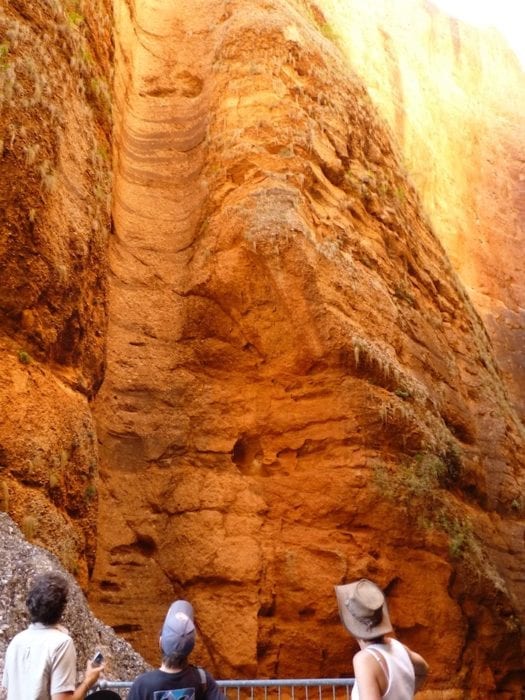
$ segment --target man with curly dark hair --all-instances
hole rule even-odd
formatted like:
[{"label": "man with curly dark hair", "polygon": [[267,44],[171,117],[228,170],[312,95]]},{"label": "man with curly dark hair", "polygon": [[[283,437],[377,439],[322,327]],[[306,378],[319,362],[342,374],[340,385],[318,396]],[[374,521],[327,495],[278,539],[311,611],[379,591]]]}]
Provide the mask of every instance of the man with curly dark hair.
[{"label": "man with curly dark hair", "polygon": [[76,688],[76,653],[73,641],[64,627],[59,624],[67,602],[69,591],[69,585],[67,579],[59,573],[49,572],[37,577],[30,588],[26,600],[31,622],[27,629],[17,634],[10,643],[6,651],[3,680],[3,684],[7,689],[7,700],[83,700],[89,690],[98,680],[103,666],[94,667],[88,661],[84,681]]}]

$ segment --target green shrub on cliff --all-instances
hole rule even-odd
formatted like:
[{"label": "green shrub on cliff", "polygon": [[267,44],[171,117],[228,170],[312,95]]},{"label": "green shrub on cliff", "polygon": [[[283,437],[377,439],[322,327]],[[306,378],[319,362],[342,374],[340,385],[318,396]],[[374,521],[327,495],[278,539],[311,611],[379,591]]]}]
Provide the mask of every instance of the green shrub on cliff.
[{"label": "green shrub on cliff", "polygon": [[413,504],[414,498],[419,499],[430,505],[442,500],[439,490],[448,487],[460,477],[460,464],[455,451],[448,450],[442,455],[437,455],[430,453],[419,453],[410,461],[397,465],[395,471],[387,469],[384,464],[376,464],[374,471],[375,483],[389,500],[394,500],[403,507],[408,509]]},{"label": "green shrub on cliff", "polygon": [[326,21],[319,25],[319,29],[322,35],[327,39],[333,43],[337,44],[339,40],[339,34],[329,22]]},{"label": "green shrub on cliff", "polygon": [[89,502],[95,498],[97,494],[97,490],[95,484],[91,482],[86,486],[84,493],[84,501]]},{"label": "green shrub on cliff", "polygon": [[476,535],[471,520],[451,498],[447,489],[459,480],[461,473],[461,457],[458,446],[452,443],[439,455],[424,453],[416,455],[413,459],[390,468],[381,462],[374,466],[374,485],[381,496],[395,504],[418,530],[434,529],[447,535],[449,555],[452,559],[461,560],[473,576],[486,578],[499,590],[506,590],[505,583],[485,551],[481,542]]},{"label": "green shrub on cliff", "polygon": [[78,12],[74,10],[71,10],[67,12],[67,18],[69,23],[74,26],[78,26],[84,22],[84,18],[83,15]]},{"label": "green shrub on cliff", "polygon": [[19,350],[18,353],[18,358],[21,364],[31,364],[32,360],[32,358],[30,354],[23,350]]}]

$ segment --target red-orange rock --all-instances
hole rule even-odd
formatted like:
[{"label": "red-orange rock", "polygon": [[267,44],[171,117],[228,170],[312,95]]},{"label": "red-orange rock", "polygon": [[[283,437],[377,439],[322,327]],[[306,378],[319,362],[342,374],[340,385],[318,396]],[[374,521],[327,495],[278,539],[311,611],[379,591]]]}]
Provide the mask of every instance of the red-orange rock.
[{"label": "red-orange rock", "polygon": [[155,663],[160,625],[169,601],[182,595],[195,605],[199,638],[195,658],[219,676],[308,676],[349,674],[354,645],[338,621],[333,584],[366,575],[385,587],[399,637],[428,657],[432,670],[425,697],[518,698],[523,681],[524,462],[522,354],[521,170],[523,76],[495,36],[482,36],[434,12],[429,3],[281,0],[266,2],[114,3],[113,204],[108,273],[110,78],[112,51],[109,1],[98,0],[80,11],[34,0],[13,0],[0,14],[3,92],[1,125],[4,215],[0,253],[4,280],[0,294],[1,503],[33,539],[54,550],[86,586],[95,612]]},{"label": "red-orange rock", "polygon": [[481,698],[495,692],[517,692],[520,665],[518,618],[522,615],[522,432],[493,357],[487,333],[425,215],[424,203],[407,179],[380,116],[329,34],[329,18],[301,3],[200,3],[191,7],[117,7],[116,138],[117,155],[107,376],[96,403],[104,487],[99,523],[99,552],[90,594],[96,612],[125,633],[153,662],[161,618],[170,599],[183,595],[193,601],[201,634],[196,657],[220,675],[316,676],[349,673],[352,644],[337,619],[333,584],[361,576],[371,576],[387,589],[400,637],[430,658],[433,690]]},{"label": "red-orange rock", "polygon": [[16,519],[30,541],[49,547],[86,587],[89,572],[94,562],[98,456],[96,431],[89,402],[102,382],[105,360],[107,261],[107,240],[109,231],[110,157],[109,142],[110,120],[107,84],[111,54],[111,23],[107,0],[92,2],[83,15],[57,2],[18,0],[0,4],[0,155],[2,161],[0,259],[2,278],[0,289],[0,484],[3,509]]}]

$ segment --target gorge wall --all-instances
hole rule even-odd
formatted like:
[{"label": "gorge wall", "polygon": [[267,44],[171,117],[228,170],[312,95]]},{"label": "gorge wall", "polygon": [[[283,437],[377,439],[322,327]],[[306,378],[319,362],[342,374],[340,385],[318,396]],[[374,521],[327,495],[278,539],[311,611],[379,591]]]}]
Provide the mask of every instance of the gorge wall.
[{"label": "gorge wall", "polygon": [[404,165],[422,200],[425,211],[489,332],[500,368],[522,421],[524,417],[523,320],[525,301],[523,266],[525,178],[523,154],[523,127],[525,96],[523,67],[495,30],[475,28],[443,14],[430,1],[408,0],[367,3],[332,0],[322,4],[328,24],[353,69],[361,76],[371,97],[386,120],[403,155]]},{"label": "gorge wall", "polygon": [[[156,663],[158,631],[167,605],[176,596],[188,597],[196,607],[199,642],[194,657],[219,676],[335,676],[351,673],[352,643],[338,621],[333,585],[366,575],[385,587],[398,636],[428,658],[432,670],[427,697],[518,698],[523,685],[524,561],[523,318],[521,167],[523,75],[498,37],[480,35],[438,13],[429,2],[383,3],[229,0],[188,4],[115,0],[114,5],[88,3],[17,2],[2,6],[3,89],[14,83],[2,106],[5,221],[1,253],[8,283],[2,287],[2,406],[10,406],[0,430],[3,504],[29,537],[53,550],[79,578],[97,615]],[[33,57],[47,81],[50,110],[34,99],[38,80],[24,62],[39,40],[54,48]],[[113,64],[113,164],[109,157],[108,85]],[[113,172],[112,228],[107,207],[110,168]]]},{"label": "gorge wall", "polygon": [[90,2],[82,15],[78,3],[62,3],[57,0],[12,0],[0,3],[0,154],[2,167],[0,261],[2,280],[0,287],[0,398],[2,413],[0,424],[0,495],[3,508],[19,523],[27,537],[49,547],[86,586],[89,568],[93,566],[96,546],[96,480],[98,456],[96,430],[89,402],[102,382],[105,362],[107,263],[111,177],[110,152],[111,111],[109,86],[112,57],[112,25],[109,1]]}]

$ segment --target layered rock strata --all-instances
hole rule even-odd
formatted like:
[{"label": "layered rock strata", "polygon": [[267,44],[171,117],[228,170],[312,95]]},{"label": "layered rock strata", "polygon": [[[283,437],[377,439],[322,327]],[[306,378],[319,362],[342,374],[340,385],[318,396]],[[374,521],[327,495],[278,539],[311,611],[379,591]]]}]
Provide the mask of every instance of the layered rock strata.
[{"label": "layered rock strata", "polygon": [[115,177],[107,376],[95,403],[102,458],[97,562],[89,598],[97,612],[153,660],[157,655],[158,630],[167,604],[175,596],[189,597],[196,609],[201,641],[195,656],[220,675],[331,676],[350,672],[351,645],[337,618],[333,584],[367,575],[386,588],[399,635],[429,658],[433,671],[430,687],[451,697],[488,697],[492,692],[518,698],[521,676],[520,625],[523,620],[523,428],[515,414],[485,328],[424,213],[420,197],[404,173],[400,158],[361,81],[351,72],[320,8],[306,3],[200,2],[192,4],[116,3]]},{"label": "layered rock strata", "polygon": [[48,546],[85,585],[94,560],[96,505],[97,442],[89,402],[102,382],[105,359],[107,244],[109,229],[111,107],[108,82],[112,55],[111,20],[108,3],[102,0],[80,7],[80,3],[55,0],[12,0],[0,3],[0,157],[2,162],[0,260],[3,281],[0,287],[0,399],[2,410],[0,425],[0,493],[2,509],[10,513],[30,540]]},{"label": "layered rock strata", "polygon": [[[108,0],[12,0],[0,3],[1,286],[0,291],[0,506],[17,520],[27,539],[47,546],[82,583],[99,615],[156,663],[158,631],[168,602],[182,594],[195,604],[199,637],[195,657],[220,676],[311,676],[349,674],[352,644],[337,620],[333,584],[367,575],[386,588],[399,637],[426,655],[433,667],[427,697],[519,698],[523,684],[522,652],[524,543],[523,428],[516,414],[523,410],[522,160],[523,74],[494,34],[479,34],[439,14],[430,2],[291,1],[114,2],[116,47],[113,234],[108,268],[111,144],[112,9]],[[41,565],[15,536],[21,564],[6,571],[7,611],[20,610],[22,580]],[[127,677],[140,667],[123,665],[114,672]]]}]

